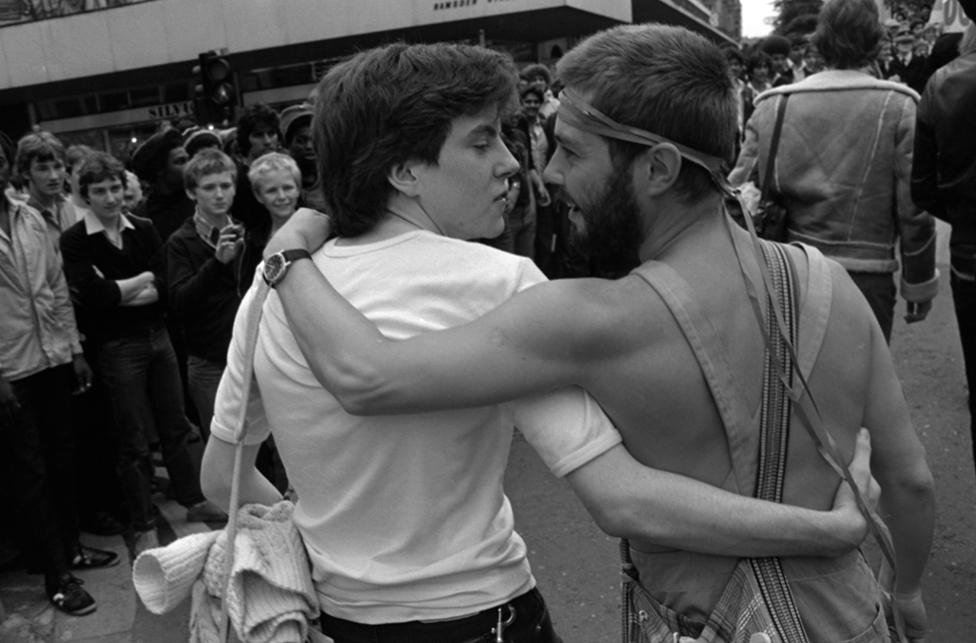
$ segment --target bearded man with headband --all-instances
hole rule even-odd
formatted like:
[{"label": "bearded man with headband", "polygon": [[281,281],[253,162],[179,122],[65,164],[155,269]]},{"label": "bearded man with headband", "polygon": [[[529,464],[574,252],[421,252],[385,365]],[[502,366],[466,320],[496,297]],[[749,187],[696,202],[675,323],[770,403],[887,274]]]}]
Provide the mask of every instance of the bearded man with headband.
[{"label": "bearded man with headband", "polygon": [[[471,412],[512,399],[583,386],[614,422],[631,457],[645,465],[688,476],[741,503],[755,484],[765,339],[749,293],[764,281],[752,239],[726,217],[724,172],[733,152],[736,115],[733,90],[720,49],[686,30],[662,25],[615,28],[587,39],[559,62],[558,73],[565,86],[556,129],[558,148],[546,170],[547,180],[564,187],[599,257],[626,257],[641,265],[621,280],[566,280],[512,288],[485,311],[482,293],[509,273],[479,248],[432,235],[435,230],[458,238],[500,227],[503,209],[487,207],[516,165],[505,158],[497,138],[497,113],[476,111],[474,136],[454,128],[473,116],[458,116],[434,163],[407,156],[383,173],[386,224],[400,226],[399,235],[420,233],[429,250],[410,263],[340,274],[342,239],[272,275],[276,289],[264,311],[281,323],[287,315],[287,346],[348,414],[365,415],[363,427],[392,413],[406,413],[387,434],[401,438],[403,422],[428,412]],[[932,533],[932,480],[908,414],[884,339],[866,304],[842,268],[809,248],[776,246],[797,266],[799,312],[798,362],[832,429],[840,457],[851,458],[867,427],[874,438],[873,472],[885,491],[881,501],[896,543],[899,592],[915,601]],[[705,499],[676,499],[683,511],[673,511],[665,486],[646,485],[638,495],[647,507],[659,501],[658,514],[639,510],[622,521],[602,519],[621,507],[613,495],[580,495],[606,531],[631,538],[629,550],[646,594],[679,623],[671,634],[698,636],[742,553],[733,547],[703,555],[736,518],[720,504],[710,508],[715,528],[689,526],[687,517],[704,508]],[[812,639],[838,641],[877,631],[860,640],[882,640],[877,585],[857,550],[833,558],[796,556],[782,560]],[[815,510],[829,509],[841,482],[802,430],[790,435],[783,502]],[[358,154],[356,145],[337,146],[334,137],[344,132],[332,121],[345,106],[341,94],[316,113],[314,126],[325,190],[341,236],[348,229],[352,191],[336,154]],[[424,307],[427,320],[446,302],[467,307],[464,315],[404,332],[376,313],[362,294],[397,290],[414,296],[434,285],[443,296]],[[277,265],[319,245],[330,226],[324,217],[298,215],[297,221],[281,230],[268,250]],[[461,176],[495,156],[495,180],[480,185]],[[771,528],[755,555],[781,555],[777,528]],[[636,490],[620,470],[605,469],[602,480],[619,489]],[[228,450],[211,440],[209,470],[220,471]],[[597,456],[569,476],[578,481],[601,468]],[[454,282],[474,257],[480,266],[461,287]],[[455,446],[460,439],[445,425],[438,444]],[[260,360],[256,371],[263,398],[275,379],[262,377]],[[688,526],[682,539],[662,528],[667,524]],[[920,597],[913,625],[925,628]],[[427,473],[446,466],[443,453]],[[484,210],[476,227],[470,209]],[[702,351],[723,358],[703,360]],[[569,440],[573,422],[562,426]]]}]

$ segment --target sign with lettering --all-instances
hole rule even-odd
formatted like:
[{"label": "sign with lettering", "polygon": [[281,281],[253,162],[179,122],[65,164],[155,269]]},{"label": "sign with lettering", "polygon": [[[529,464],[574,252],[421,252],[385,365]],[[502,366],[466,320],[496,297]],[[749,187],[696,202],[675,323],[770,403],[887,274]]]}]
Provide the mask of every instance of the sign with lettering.
[{"label": "sign with lettering", "polygon": [[149,120],[166,120],[188,116],[192,117],[194,113],[193,105],[192,101],[183,101],[152,106],[147,109]]}]

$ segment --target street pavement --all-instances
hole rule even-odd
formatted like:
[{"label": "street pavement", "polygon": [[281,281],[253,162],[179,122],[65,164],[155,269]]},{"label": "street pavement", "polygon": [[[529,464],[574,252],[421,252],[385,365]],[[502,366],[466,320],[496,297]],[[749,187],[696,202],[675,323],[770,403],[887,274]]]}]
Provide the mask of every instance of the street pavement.
[{"label": "street pavement", "polygon": [[[928,642],[970,641],[976,628],[976,614],[970,607],[976,592],[976,513],[974,509],[974,470],[966,407],[966,388],[948,284],[947,227],[940,224],[939,262],[943,275],[942,290],[927,321],[909,326],[897,321],[891,346],[916,427],[925,445],[936,481],[938,509],[936,532],[924,587],[932,629]],[[517,528],[526,541],[534,573],[549,604],[556,628],[567,643],[608,643],[620,641],[618,544],[595,526],[566,483],[551,476],[531,448],[517,435],[513,446],[505,483],[515,511]],[[99,603],[96,614],[78,618],[62,615],[49,606],[43,594],[41,577],[18,572],[0,573],[0,599],[7,614],[0,628],[0,643],[101,642],[181,643],[187,641],[188,604],[163,617],[150,614],[140,604],[132,589],[127,548],[122,537],[102,538],[82,536],[85,543],[119,552],[124,562],[113,568],[79,574]],[[161,496],[156,496],[167,525],[160,532],[164,544],[176,537],[209,528],[205,524],[186,523],[184,510]]]}]

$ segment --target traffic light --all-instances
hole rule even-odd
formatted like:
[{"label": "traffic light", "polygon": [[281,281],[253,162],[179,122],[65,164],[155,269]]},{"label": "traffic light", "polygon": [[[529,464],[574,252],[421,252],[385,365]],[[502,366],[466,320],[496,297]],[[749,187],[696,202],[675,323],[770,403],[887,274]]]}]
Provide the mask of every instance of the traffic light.
[{"label": "traffic light", "polygon": [[237,92],[233,70],[226,56],[214,51],[199,53],[198,64],[192,69],[197,79],[194,97],[198,123],[202,125],[206,124],[229,125],[234,119],[234,112],[237,102]]}]

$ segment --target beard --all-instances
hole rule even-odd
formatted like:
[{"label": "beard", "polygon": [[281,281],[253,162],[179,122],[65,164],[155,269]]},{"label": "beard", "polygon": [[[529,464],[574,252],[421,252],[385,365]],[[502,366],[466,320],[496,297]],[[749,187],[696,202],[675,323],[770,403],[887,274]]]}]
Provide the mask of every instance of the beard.
[{"label": "beard", "polygon": [[589,258],[594,276],[610,278],[622,277],[640,265],[639,252],[641,241],[639,210],[630,181],[630,171],[614,171],[614,178],[594,203],[585,205],[577,203],[585,223],[585,229],[576,231],[575,241]]}]

